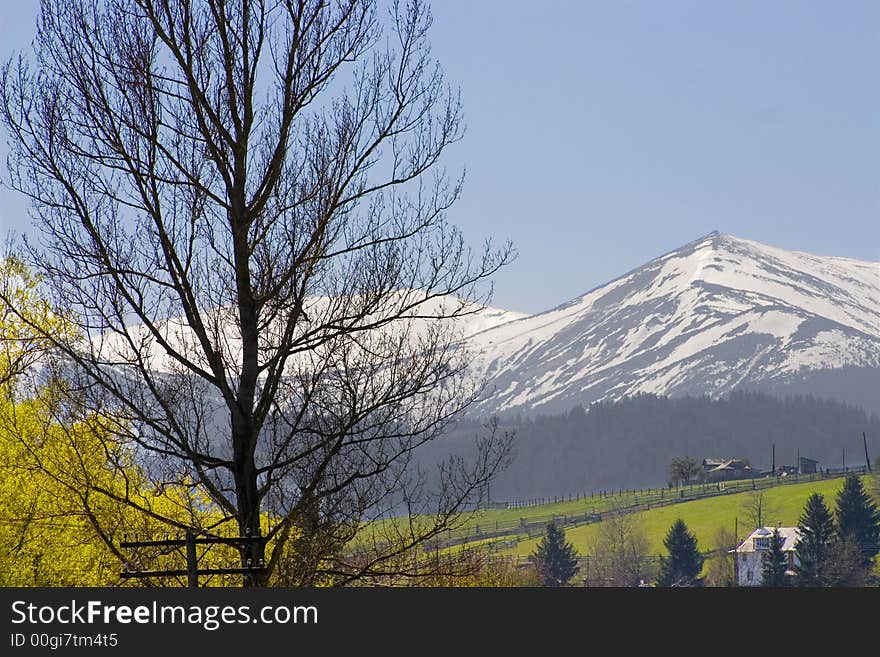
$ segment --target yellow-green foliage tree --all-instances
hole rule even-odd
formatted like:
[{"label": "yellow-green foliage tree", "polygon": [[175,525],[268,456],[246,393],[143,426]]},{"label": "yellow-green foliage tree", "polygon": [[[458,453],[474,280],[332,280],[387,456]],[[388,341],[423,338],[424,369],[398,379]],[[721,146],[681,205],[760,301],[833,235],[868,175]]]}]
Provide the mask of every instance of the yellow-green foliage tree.
[{"label": "yellow-green foliage tree", "polygon": [[100,523],[111,520],[112,510],[90,495],[88,490],[76,491],[71,487],[76,478],[69,476],[74,469],[89,470],[93,464],[81,462],[58,465],[72,454],[64,433],[75,436],[77,432],[54,426],[44,416],[40,401],[30,400],[14,403],[7,398],[0,402],[0,530],[0,584],[7,586],[96,585],[109,584],[117,579],[120,562],[110,546],[95,529],[90,514]]},{"label": "yellow-green foliage tree", "polygon": [[[96,435],[97,422],[79,421],[64,423],[52,414],[51,390],[45,388],[38,397],[12,402],[7,397],[0,401],[0,586],[32,586],[108,585],[120,583],[120,573],[127,561],[140,568],[155,569],[175,564],[180,569],[182,557],[173,550],[167,555],[154,549],[135,553],[119,548],[126,536],[157,537],[189,528],[204,529],[212,523],[212,508],[195,488],[179,485],[156,489],[121,447],[114,451],[111,442]],[[214,565],[235,563],[235,557],[218,549],[209,556]],[[145,583],[173,585],[178,581],[172,578]]]},{"label": "yellow-green foliage tree", "polygon": [[[0,260],[0,586],[110,585],[122,582],[119,575],[126,562],[153,569],[176,563],[179,568],[181,556],[173,550],[166,554],[154,549],[133,554],[119,547],[125,536],[157,537],[188,529],[222,534],[222,524],[208,498],[186,480],[157,486],[134,461],[131,451],[112,440],[114,420],[108,417],[78,414],[70,405],[71,394],[58,395],[62,381],[37,381],[28,371],[42,358],[52,357],[43,331],[34,330],[35,323],[56,332],[71,330],[68,323],[39,295],[39,281],[15,258]],[[227,565],[236,563],[238,556],[219,548],[206,555],[202,549],[202,565]],[[179,580],[166,578],[145,583],[174,585]],[[212,583],[228,583],[218,578]]]},{"label": "yellow-green foliage tree", "polygon": [[6,397],[12,394],[14,380],[31,366],[43,354],[47,352],[49,345],[46,335],[34,329],[35,324],[45,328],[47,333],[59,335],[72,330],[68,322],[51,308],[50,304],[38,293],[39,280],[17,257],[10,256],[0,259],[0,384]]},{"label": "yellow-green foliage tree", "polygon": [[48,348],[46,340],[30,327],[33,322],[56,331],[64,330],[65,323],[52,312],[49,305],[38,293],[38,281],[17,258],[8,257],[0,261],[0,393],[0,584],[7,586],[90,583],[102,583],[100,573],[109,572],[112,555],[89,533],[84,532],[82,518],[69,495],[59,495],[58,486],[40,470],[38,455],[51,451],[52,438],[46,434],[47,423],[38,400],[18,401],[16,391],[18,379]]}]

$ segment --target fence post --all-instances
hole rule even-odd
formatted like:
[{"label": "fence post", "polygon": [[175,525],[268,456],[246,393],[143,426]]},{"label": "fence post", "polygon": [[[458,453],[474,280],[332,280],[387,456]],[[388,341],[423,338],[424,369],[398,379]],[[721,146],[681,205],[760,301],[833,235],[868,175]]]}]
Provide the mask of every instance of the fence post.
[{"label": "fence post", "polygon": [[195,536],[193,532],[187,531],[185,535],[185,539],[188,581],[188,588],[199,588],[198,575],[197,558]]}]

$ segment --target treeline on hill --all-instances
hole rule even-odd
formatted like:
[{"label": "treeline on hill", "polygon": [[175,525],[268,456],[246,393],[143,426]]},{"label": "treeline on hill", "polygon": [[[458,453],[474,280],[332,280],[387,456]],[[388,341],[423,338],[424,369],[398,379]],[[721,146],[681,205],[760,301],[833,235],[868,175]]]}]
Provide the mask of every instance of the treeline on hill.
[{"label": "treeline on hill", "polygon": [[[675,398],[642,395],[614,402],[598,402],[585,409],[579,406],[562,415],[540,415],[508,419],[503,425],[516,431],[515,454],[509,467],[492,483],[491,497],[495,500],[516,500],[602,490],[667,485],[671,459],[687,454],[701,460],[707,457],[736,457],[748,459],[755,469],[770,469],[772,444],[776,446],[776,465],[794,465],[798,454],[820,461],[821,468],[841,466],[844,448],[848,465],[865,465],[861,433],[866,431],[870,444],[880,445],[880,417],[868,415],[860,408],[810,396],[797,396],[781,399],[754,392],[737,392],[720,399],[687,397]],[[456,433],[463,436],[473,435],[477,422],[459,424]]]}]

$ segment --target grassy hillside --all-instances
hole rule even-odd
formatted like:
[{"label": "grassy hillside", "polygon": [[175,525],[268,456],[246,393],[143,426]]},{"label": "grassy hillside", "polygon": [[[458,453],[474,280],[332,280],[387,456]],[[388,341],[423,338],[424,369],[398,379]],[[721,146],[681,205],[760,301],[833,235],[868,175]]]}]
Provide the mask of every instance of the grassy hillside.
[{"label": "grassy hillside", "polygon": [[[665,488],[656,488],[610,492],[605,496],[596,495],[561,499],[557,502],[550,502],[534,506],[504,509],[488,509],[477,512],[465,525],[471,527],[478,525],[487,530],[495,526],[519,522],[548,519],[554,516],[574,516],[586,513],[601,513],[613,509],[643,504],[655,504],[677,499],[723,492],[729,494],[733,491],[743,491],[752,490],[753,480],[738,480],[718,484],[695,484],[672,490]],[[769,487],[779,485],[795,485],[790,482],[797,480],[811,480],[811,475],[800,475],[777,480],[765,479],[756,480],[760,487]]]},{"label": "grassy hillside", "polygon": [[[648,489],[582,497],[531,506],[508,509],[488,509],[467,515],[458,529],[441,533],[437,541],[428,544],[429,549],[455,552],[464,548],[491,545],[503,555],[526,556],[532,552],[551,518],[562,524],[582,555],[590,554],[590,544],[598,529],[598,523],[584,524],[585,517],[615,509],[638,507],[648,511],[635,511],[634,516],[642,521],[648,538],[652,555],[663,552],[662,541],[669,526],[681,515],[697,535],[702,550],[715,549],[713,543],[716,531],[722,526],[733,532],[735,519],[739,518],[739,538],[743,537],[754,528],[749,526],[748,515],[743,507],[752,491],[753,482],[765,494],[773,513],[766,517],[768,523],[795,524],[810,493],[815,491],[824,494],[829,507],[833,507],[836,494],[844,482],[843,476],[827,479],[812,475],[774,479],[765,479],[728,482],[720,485],[694,485],[679,489]],[[433,518],[419,516],[372,521],[361,529],[364,540],[383,540],[386,531],[394,534],[393,527],[402,525],[405,533],[409,523],[431,525]]]},{"label": "grassy hillside", "polygon": [[[665,553],[663,543],[667,530],[677,518],[682,518],[697,537],[701,551],[713,549],[712,541],[717,530],[723,526],[733,532],[735,520],[739,518],[739,539],[743,538],[755,528],[749,526],[744,506],[750,493],[744,492],[687,502],[636,513],[635,517],[640,520],[649,541],[649,552],[653,554]],[[795,525],[810,494],[817,492],[823,494],[829,507],[833,508],[836,495],[843,484],[843,478],[831,479],[772,487],[765,490],[765,502],[773,513],[768,516],[767,524]],[[582,555],[590,554],[592,542],[599,528],[599,524],[588,524],[567,529],[566,535]],[[525,556],[533,551],[539,539],[533,538],[521,541],[514,547],[503,550],[502,554]]]}]

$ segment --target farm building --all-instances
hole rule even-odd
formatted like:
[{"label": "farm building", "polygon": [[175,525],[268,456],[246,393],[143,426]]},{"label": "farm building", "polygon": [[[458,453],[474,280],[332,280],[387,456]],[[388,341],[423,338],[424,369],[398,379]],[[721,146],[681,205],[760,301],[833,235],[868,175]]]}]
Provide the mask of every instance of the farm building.
[{"label": "farm building", "polygon": [[[774,528],[762,527],[757,529],[734,550],[737,585],[742,586],[760,586],[762,582],[762,573],[763,557],[770,547],[770,539]],[[799,563],[795,547],[800,536],[797,527],[777,527],[778,531],[784,538],[783,550],[786,554],[788,559],[788,570],[793,572],[795,566]]]},{"label": "farm building", "polygon": [[702,461],[703,471],[701,474],[703,481],[711,482],[732,480],[748,478],[752,476],[752,469],[748,463],[743,459],[731,458],[727,459],[707,458]]},{"label": "farm building", "polygon": [[814,474],[818,472],[818,461],[810,458],[799,456],[797,465],[779,465],[776,470],[770,473],[775,476],[785,476],[801,474]]},{"label": "farm building", "polygon": [[798,465],[799,473],[802,474],[813,474],[817,473],[818,469],[818,461],[816,460],[801,456],[798,460],[799,461]]}]

